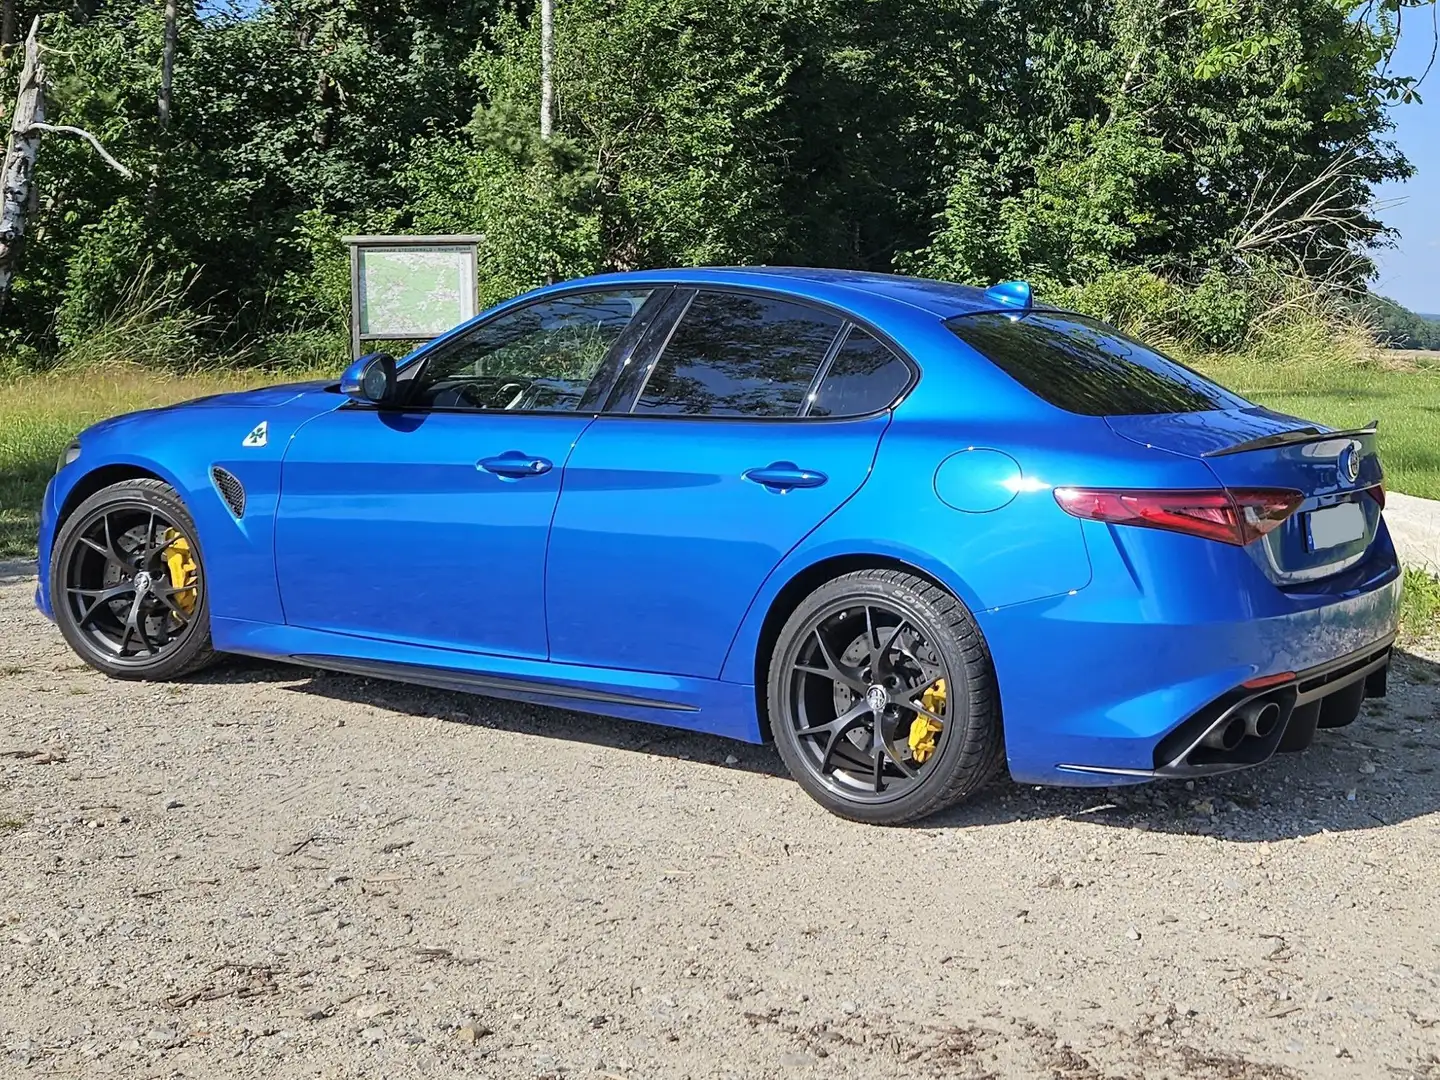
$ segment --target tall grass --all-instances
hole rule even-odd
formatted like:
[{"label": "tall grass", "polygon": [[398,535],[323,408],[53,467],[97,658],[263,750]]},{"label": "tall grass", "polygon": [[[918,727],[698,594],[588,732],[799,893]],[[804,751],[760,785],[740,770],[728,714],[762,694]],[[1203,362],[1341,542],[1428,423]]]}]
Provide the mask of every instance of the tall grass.
[{"label": "tall grass", "polygon": [[1253,320],[1241,347],[1227,351],[1209,350],[1192,338],[1147,328],[1139,315],[1125,328],[1257,403],[1281,412],[1340,428],[1353,428],[1379,419],[1379,446],[1389,488],[1416,496],[1440,499],[1440,360],[1377,348],[1371,327],[1332,300],[1294,286],[1294,297],[1281,291],[1271,309]]},{"label": "tall grass", "polygon": [[179,277],[157,273],[149,260],[128,284],[104,319],[52,357],[48,367],[64,369],[90,369],[130,365],[150,371],[181,372],[214,365],[219,358],[214,343],[221,328],[216,317],[194,309],[187,302],[197,278],[193,275]]}]

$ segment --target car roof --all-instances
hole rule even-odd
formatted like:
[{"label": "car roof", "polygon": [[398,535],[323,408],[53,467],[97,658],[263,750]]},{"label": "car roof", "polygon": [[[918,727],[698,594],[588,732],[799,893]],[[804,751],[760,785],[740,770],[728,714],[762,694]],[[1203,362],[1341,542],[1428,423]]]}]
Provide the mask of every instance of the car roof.
[{"label": "car roof", "polygon": [[894,301],[942,318],[983,311],[1005,310],[1007,306],[977,287],[916,277],[851,270],[799,267],[739,266],[663,269],[606,274],[565,283],[569,285],[587,284],[662,283],[686,285],[741,286],[775,289],[821,301],[835,301],[839,294],[862,294]]}]

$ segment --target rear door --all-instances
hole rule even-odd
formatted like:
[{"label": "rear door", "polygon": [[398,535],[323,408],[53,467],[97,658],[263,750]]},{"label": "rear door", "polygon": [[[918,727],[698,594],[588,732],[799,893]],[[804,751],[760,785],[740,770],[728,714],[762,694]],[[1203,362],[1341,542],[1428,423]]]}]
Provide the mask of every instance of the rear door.
[{"label": "rear door", "polygon": [[859,489],[869,473],[893,403],[913,380],[913,368],[879,341],[835,312],[767,295],[705,290],[675,296],[670,332],[651,341],[647,355],[622,375],[608,411],[584,432],[570,458],[551,534],[547,576],[547,605],[552,660],[700,677],[717,677],[736,630],[766,576],[798,542]]}]

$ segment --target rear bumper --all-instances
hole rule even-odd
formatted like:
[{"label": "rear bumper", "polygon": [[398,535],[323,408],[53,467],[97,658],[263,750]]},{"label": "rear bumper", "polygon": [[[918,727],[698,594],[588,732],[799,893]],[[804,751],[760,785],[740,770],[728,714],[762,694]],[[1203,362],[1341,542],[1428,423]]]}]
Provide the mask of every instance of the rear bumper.
[{"label": "rear bumper", "polygon": [[[1383,526],[1362,563],[1341,575],[1302,589],[1282,590],[1266,579],[1244,549],[1155,530],[1113,528],[1087,522],[1087,542],[1096,571],[1092,585],[1072,595],[976,614],[996,664],[1009,769],[1018,782],[1078,786],[1137,783],[1164,776],[1195,776],[1257,764],[1297,742],[1305,724],[1313,732],[1320,699],[1347,692],[1385,667],[1397,626],[1401,583],[1393,546]],[[1270,741],[1249,739],[1243,754],[1229,759],[1192,751],[1192,745],[1225,710],[1256,698],[1261,690],[1283,708],[1280,730]]]},{"label": "rear bumper", "polygon": [[[1238,687],[1182,723],[1155,746],[1155,768],[1137,769],[1064,763],[1056,767],[1063,772],[1114,778],[1118,783],[1158,779],[1185,779],[1239,770],[1266,762],[1279,750],[1300,751],[1309,746],[1326,703],[1343,697],[1359,705],[1369,687],[1382,683],[1391,661],[1393,638],[1297,674],[1283,682]],[[1229,752],[1206,746],[1207,737],[1223,729],[1252,706],[1272,703],[1280,710],[1277,725],[1263,737],[1247,738]]]}]

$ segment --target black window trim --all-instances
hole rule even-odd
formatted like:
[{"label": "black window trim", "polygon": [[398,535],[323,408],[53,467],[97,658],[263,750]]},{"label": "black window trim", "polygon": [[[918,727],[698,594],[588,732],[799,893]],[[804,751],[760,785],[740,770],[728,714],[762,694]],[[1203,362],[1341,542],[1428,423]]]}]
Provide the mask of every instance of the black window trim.
[{"label": "black window trim", "polygon": [[[612,387],[612,396],[600,418],[629,417],[651,421],[773,423],[840,423],[870,419],[899,407],[914,389],[923,374],[920,366],[893,338],[870,323],[826,302],[776,289],[748,285],[676,282],[672,285],[678,290],[691,290],[683,304],[672,304],[678,311],[667,323],[659,319],[649,328],[645,339],[632,355],[648,349],[647,368],[635,391],[616,398]],[[820,382],[813,378],[799,412],[785,416],[725,416],[669,413],[635,414],[633,410],[678,326],[694,299],[701,291],[753,295],[814,309],[841,320],[841,324],[815,375],[826,374],[852,329],[858,329],[872,336],[895,355],[908,369],[910,377],[903,389],[886,405],[866,413],[832,417],[809,416],[810,394],[818,391]],[[660,339],[658,348],[651,348],[656,338]]]},{"label": "black window trim", "polygon": [[[677,293],[671,303],[668,323],[658,323],[652,327],[647,345],[644,370],[638,376],[634,389],[619,393],[619,401],[607,401],[607,410],[627,401],[624,413],[632,415],[635,406],[643,395],[649,381],[684,317],[702,290],[694,287],[683,293]],[[613,390],[619,392],[618,380]]]},{"label": "black window trim", "polygon": [[817,398],[821,386],[829,374],[837,356],[858,325],[848,319],[842,323],[840,328],[817,369],[805,394],[797,418],[802,419],[809,418],[811,409]]},{"label": "black window trim", "polygon": [[[638,319],[644,308],[660,297],[656,312],[657,317],[663,314],[677,286],[670,282],[637,282],[628,286],[620,281],[601,285],[592,283],[548,291],[523,302],[509,304],[431,347],[402,369],[402,387],[423,375],[435,353],[464,341],[472,335],[499,319],[540,304],[577,295],[643,291],[649,289],[650,294],[631,320]],[[596,379],[607,378],[611,383],[586,410],[528,409],[523,410],[485,409],[462,406],[440,406],[415,404],[408,400],[409,388],[401,399],[391,403],[375,403],[351,399],[341,405],[340,409],[403,414],[452,414],[482,416],[574,416],[595,418],[600,417],[624,365],[611,363],[617,350],[627,346],[628,325],[611,345],[582,397],[588,397]],[[653,323],[636,340],[630,351],[632,356],[641,349],[655,327]]]}]

